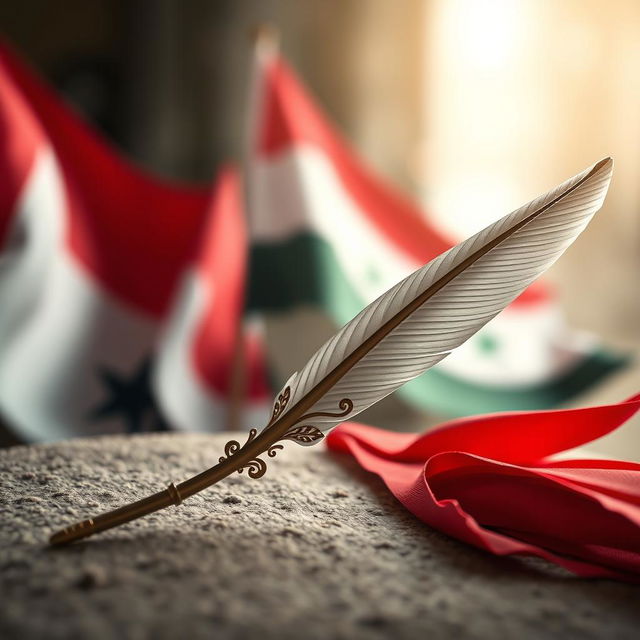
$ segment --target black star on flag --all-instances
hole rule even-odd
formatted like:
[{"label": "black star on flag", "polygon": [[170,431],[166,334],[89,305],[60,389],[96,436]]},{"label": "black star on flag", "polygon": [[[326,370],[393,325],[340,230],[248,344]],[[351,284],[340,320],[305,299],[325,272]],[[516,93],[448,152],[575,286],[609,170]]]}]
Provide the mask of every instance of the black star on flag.
[{"label": "black star on flag", "polygon": [[138,433],[144,431],[166,431],[170,429],[159,410],[151,386],[151,371],[152,359],[147,357],[129,377],[103,367],[99,374],[107,390],[108,396],[102,404],[91,411],[89,418],[96,421],[112,417],[120,417],[125,422],[127,433]]}]

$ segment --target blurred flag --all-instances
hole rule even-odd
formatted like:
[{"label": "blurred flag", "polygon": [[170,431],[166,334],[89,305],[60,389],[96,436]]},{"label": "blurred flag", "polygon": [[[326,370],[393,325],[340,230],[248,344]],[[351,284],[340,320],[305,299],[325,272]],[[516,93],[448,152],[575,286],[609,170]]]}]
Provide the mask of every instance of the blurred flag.
[{"label": "blurred flag", "polygon": [[155,377],[156,387],[162,407],[174,426],[188,430],[211,431],[214,424],[219,429],[229,428],[229,402],[242,403],[233,418],[247,426],[259,427],[266,424],[271,406],[271,395],[264,368],[260,326],[254,321],[240,327],[244,299],[247,258],[247,232],[242,207],[239,181],[235,172],[227,169],[222,175],[214,192],[212,210],[201,234],[202,239],[193,264],[189,265],[183,277],[179,293],[160,341]]},{"label": "blurred flag", "polygon": [[[301,304],[316,304],[340,326],[404,276],[455,244],[440,236],[427,222],[416,207],[368,171],[327,121],[287,64],[277,54],[271,43],[263,42],[258,47],[250,132],[249,177],[249,209],[252,241],[249,304],[251,310],[283,311]],[[546,408],[562,403],[594,384],[624,363],[622,359],[604,351],[592,337],[567,329],[558,305],[540,282],[529,289],[481,331],[441,363],[397,392],[416,406],[450,416],[502,410]]]},{"label": "blurred flag", "polygon": [[[231,374],[236,356],[237,327],[242,305],[246,248],[236,175],[230,170],[223,173],[214,192],[176,188],[153,181],[125,163],[66,108],[4,46],[0,50],[0,411],[8,424],[26,440],[51,440],[75,435],[168,428],[163,414],[174,427],[216,431],[225,428]],[[266,415],[267,392],[262,377],[259,352],[254,342],[248,348],[249,408]]]}]

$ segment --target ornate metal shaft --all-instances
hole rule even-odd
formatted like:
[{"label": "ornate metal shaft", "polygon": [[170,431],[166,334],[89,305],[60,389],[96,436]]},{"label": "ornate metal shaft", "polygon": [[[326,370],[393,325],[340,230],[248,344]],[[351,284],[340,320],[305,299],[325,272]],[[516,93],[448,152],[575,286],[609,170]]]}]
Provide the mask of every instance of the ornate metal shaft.
[{"label": "ornate metal shaft", "polygon": [[[306,409],[298,407],[281,417],[290,397],[290,391],[288,386],[279,396],[274,406],[272,417],[266,428],[258,435],[255,429],[250,430],[247,442],[242,446],[235,440],[229,441],[225,447],[225,456],[221,456],[217,465],[177,485],[172,484],[165,490],[119,508],[73,524],[52,535],[49,544],[58,545],[70,543],[117,526],[172,505],[178,505],[186,498],[216,483],[236,471],[241,472],[247,467],[249,477],[258,478],[266,473],[267,465],[259,456],[264,453],[273,458],[282,445],[276,444],[279,440],[292,440],[305,444],[312,444],[322,439],[324,435],[313,426],[295,426],[300,422],[312,415],[299,415]],[[343,399],[340,403],[341,412],[336,417],[345,416],[354,406],[349,399]]]}]

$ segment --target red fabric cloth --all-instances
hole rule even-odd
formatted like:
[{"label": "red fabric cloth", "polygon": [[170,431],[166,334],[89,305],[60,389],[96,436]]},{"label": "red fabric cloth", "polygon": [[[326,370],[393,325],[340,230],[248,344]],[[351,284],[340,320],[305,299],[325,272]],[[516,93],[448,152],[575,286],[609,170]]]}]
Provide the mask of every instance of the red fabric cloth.
[{"label": "red fabric cloth", "polygon": [[505,413],[453,420],[421,435],[390,432],[357,423],[345,423],[329,434],[326,441],[330,449],[349,453],[366,469],[379,475],[404,506],[427,524],[451,536],[497,555],[523,554],[543,557],[583,577],[605,577],[640,583],[640,464],[615,460],[595,459],[559,459],[556,454],[587,443],[616,429],[640,409],[639,394],[618,404],[590,408],[535,412]]}]

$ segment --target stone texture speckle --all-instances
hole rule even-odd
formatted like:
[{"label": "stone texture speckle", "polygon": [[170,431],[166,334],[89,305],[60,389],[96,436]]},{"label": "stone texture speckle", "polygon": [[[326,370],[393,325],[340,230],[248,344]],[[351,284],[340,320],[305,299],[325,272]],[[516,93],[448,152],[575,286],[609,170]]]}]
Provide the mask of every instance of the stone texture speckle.
[{"label": "stone texture speckle", "polygon": [[0,451],[0,638],[62,638],[132,639],[195,638],[237,639],[338,638],[349,640],[364,638],[636,638],[638,633],[640,588],[612,582],[577,580],[541,561],[496,559],[445,537],[423,525],[400,507],[377,479],[359,469],[350,459],[328,453],[322,445],[307,450],[290,444],[270,464],[266,477],[256,481],[239,474],[181,504],[67,548],[51,549],[46,546],[47,535],[62,525],[138,498],[200,471],[215,462],[229,436],[163,434],[132,437],[106,437]]}]

